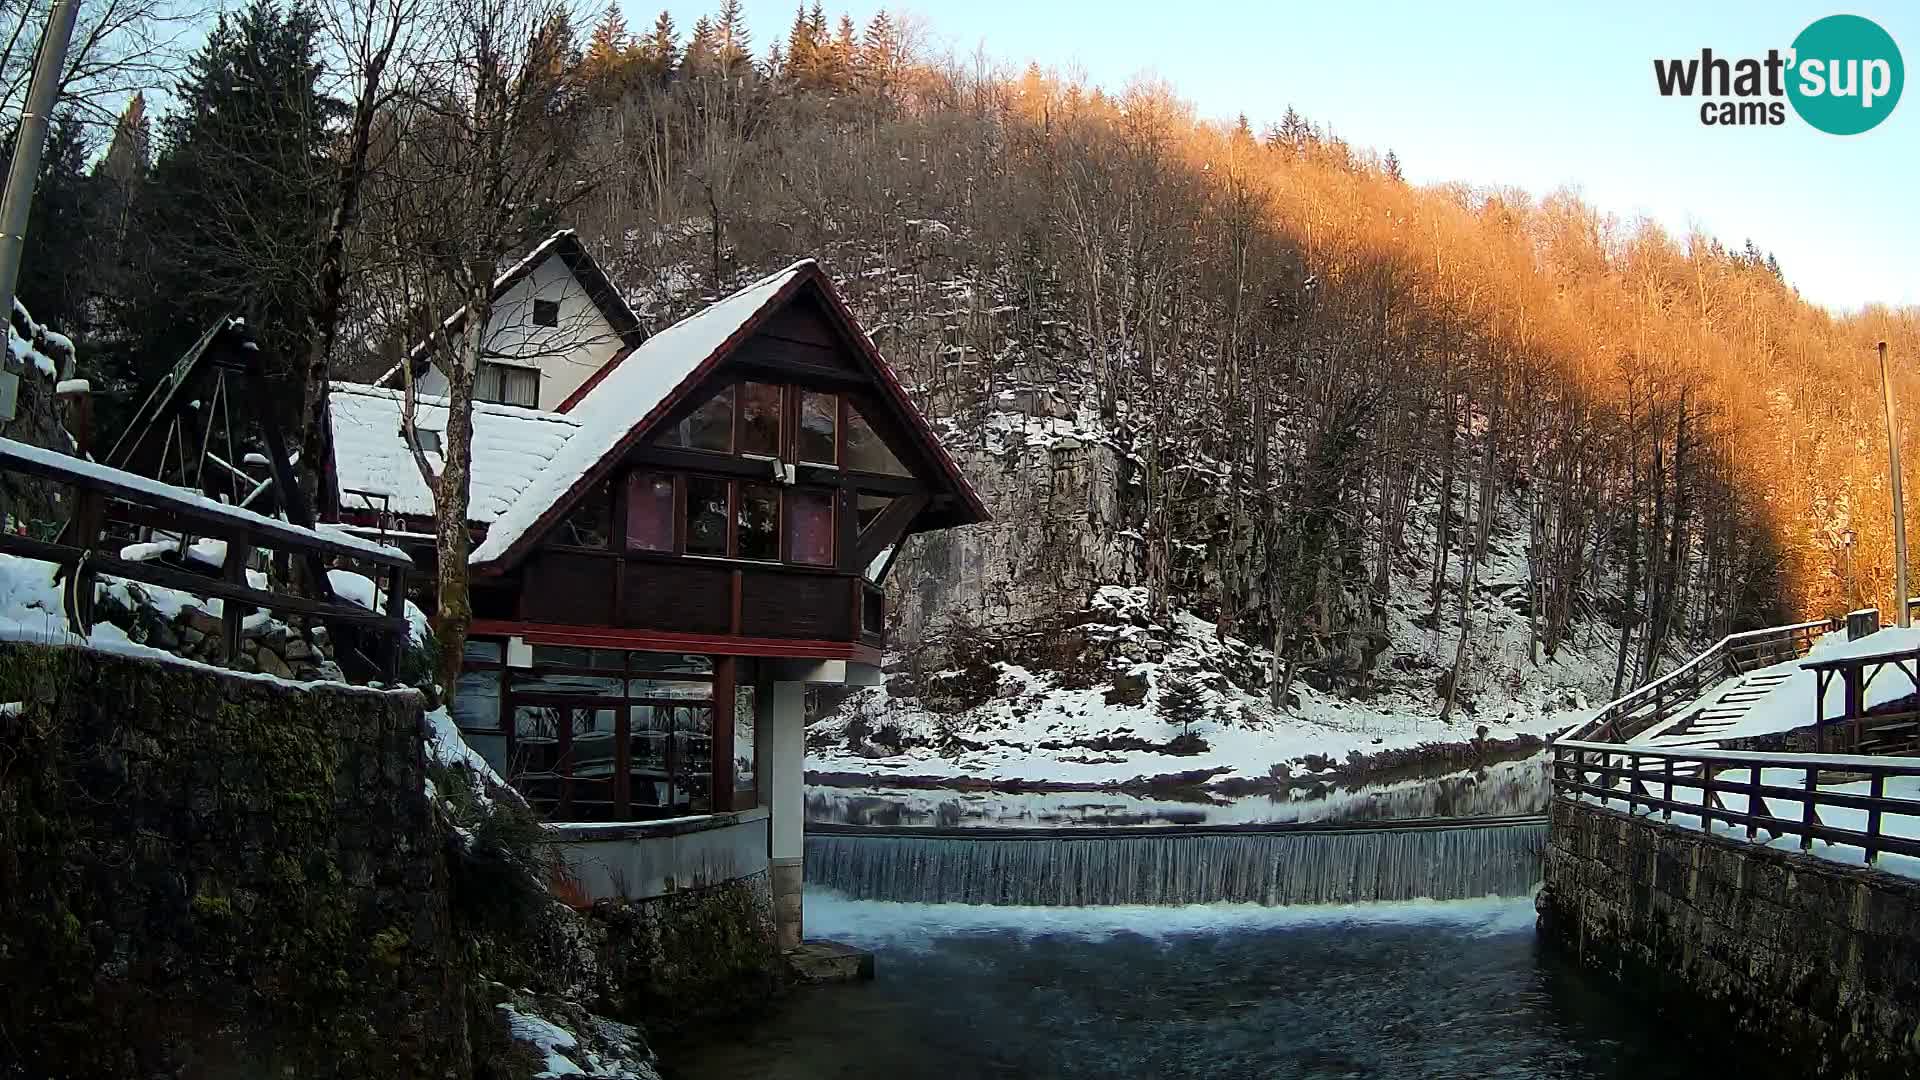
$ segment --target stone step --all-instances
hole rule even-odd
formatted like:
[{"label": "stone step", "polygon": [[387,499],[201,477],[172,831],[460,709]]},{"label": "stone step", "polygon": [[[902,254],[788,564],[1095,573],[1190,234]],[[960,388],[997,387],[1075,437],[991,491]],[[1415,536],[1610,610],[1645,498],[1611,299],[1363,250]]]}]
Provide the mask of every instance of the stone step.
[{"label": "stone step", "polygon": [[797,980],[808,983],[834,983],[872,980],[874,976],[874,957],[871,952],[841,943],[823,939],[809,939],[783,954],[789,971]]}]

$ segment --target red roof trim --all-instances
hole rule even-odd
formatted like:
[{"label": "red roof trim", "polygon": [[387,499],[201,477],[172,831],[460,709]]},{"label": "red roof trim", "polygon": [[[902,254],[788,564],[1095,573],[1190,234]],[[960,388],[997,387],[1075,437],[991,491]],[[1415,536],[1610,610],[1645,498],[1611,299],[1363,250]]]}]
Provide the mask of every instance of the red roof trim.
[{"label": "red roof trim", "polygon": [[880,650],[862,643],[841,641],[762,638],[733,635],[709,635],[604,627],[588,627],[503,620],[474,620],[469,636],[516,636],[531,644],[630,649],[642,651],[684,652],[789,659],[843,660],[878,665],[881,661]]}]

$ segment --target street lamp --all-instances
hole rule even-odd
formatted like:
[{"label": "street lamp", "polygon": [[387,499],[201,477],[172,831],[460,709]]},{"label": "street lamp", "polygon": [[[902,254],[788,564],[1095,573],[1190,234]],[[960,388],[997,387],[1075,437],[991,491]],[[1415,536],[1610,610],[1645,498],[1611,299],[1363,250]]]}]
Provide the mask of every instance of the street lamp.
[{"label": "street lamp", "polygon": [[1887,360],[1887,344],[1881,340],[1876,346],[1883,392],[1883,401],[1888,438],[1895,549],[1896,605],[1897,625],[1903,629],[1910,626],[1907,551],[1900,463],[1900,448]]},{"label": "street lamp", "polygon": [[1859,606],[1855,576],[1853,551],[1856,538],[1856,531],[1850,528],[1841,533],[1841,539],[1845,553],[1846,565],[1846,582],[1848,590],[1848,602],[1849,610],[1856,610]]}]

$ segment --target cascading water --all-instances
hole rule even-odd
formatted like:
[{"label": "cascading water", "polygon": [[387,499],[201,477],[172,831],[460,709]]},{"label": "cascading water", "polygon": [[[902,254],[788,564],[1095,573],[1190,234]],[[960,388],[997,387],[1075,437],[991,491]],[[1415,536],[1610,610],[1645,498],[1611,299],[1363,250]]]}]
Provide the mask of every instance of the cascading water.
[{"label": "cascading water", "polygon": [[1288,905],[1527,895],[1539,882],[1548,826],[1540,819],[1469,824],[1234,832],[1160,829],[1126,834],[1051,833],[912,836],[913,829],[876,834],[815,833],[806,837],[806,881],[857,898],[908,902],[1064,906],[1133,904],[1170,905],[1226,902]]}]

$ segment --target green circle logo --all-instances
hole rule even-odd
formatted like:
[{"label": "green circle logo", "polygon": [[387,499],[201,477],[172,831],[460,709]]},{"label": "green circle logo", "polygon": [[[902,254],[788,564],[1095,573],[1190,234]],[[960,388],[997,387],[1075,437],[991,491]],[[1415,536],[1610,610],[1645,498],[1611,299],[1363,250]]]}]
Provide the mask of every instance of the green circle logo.
[{"label": "green circle logo", "polygon": [[1796,112],[1810,125],[1829,134],[1854,135],[1873,129],[1890,114],[1900,98],[1904,80],[1902,57],[1892,37],[1873,21],[1856,15],[1831,15],[1807,26],[1793,42],[1792,72],[1788,81],[1787,94]]}]

